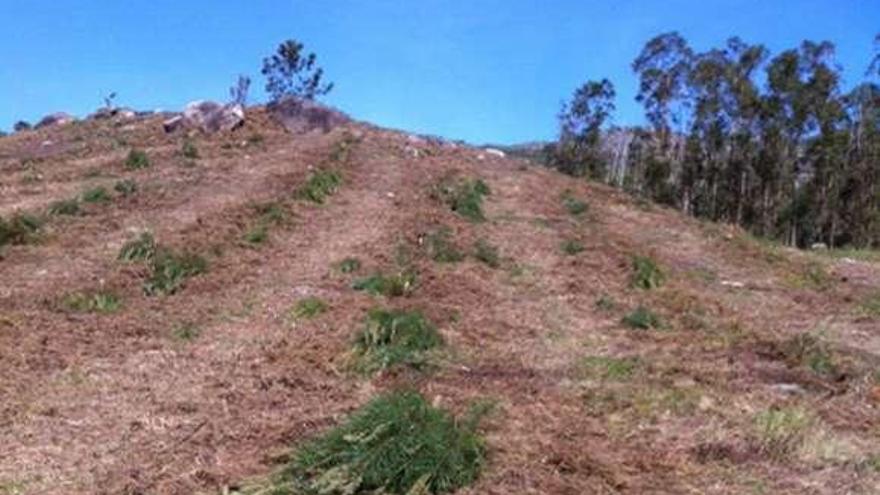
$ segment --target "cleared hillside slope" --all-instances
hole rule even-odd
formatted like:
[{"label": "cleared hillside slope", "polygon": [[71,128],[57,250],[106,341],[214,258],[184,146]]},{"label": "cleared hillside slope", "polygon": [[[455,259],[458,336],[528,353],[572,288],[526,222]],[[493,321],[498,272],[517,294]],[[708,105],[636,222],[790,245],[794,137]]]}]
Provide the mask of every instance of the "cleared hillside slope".
[{"label": "cleared hillside slope", "polygon": [[[27,242],[3,248],[0,264],[0,493],[216,493],[269,475],[290,448],[333,425],[383,390],[414,386],[435,404],[461,412],[475,399],[492,399],[497,405],[482,425],[490,457],[477,483],[460,494],[877,493],[880,488],[880,382],[876,373],[880,346],[880,265],[870,260],[799,252],[762,243],[732,228],[699,222],[607,188],[492,154],[359,124],[296,137],[270,122],[261,109],[251,109],[246,127],[227,134],[188,137],[164,135],[160,120],[84,122],[0,138],[0,216],[11,218],[16,211],[41,213],[53,203],[105,185],[109,198],[80,203],[78,215],[49,215],[42,232]],[[418,308],[439,327],[447,346],[427,370],[394,369],[368,378],[347,371],[344,358],[369,308]],[[122,245],[147,228],[163,247],[203,255],[208,270],[187,280],[173,296],[146,296],[147,267],[117,260]],[[470,222],[436,197],[437,185],[449,179],[482,179],[492,191],[483,204],[486,222]],[[396,273],[405,267],[417,275],[413,289],[401,297],[374,296],[351,289],[354,280],[377,272]],[[334,170],[343,178],[338,190],[318,205],[295,195],[316,170]],[[664,284],[649,290],[633,286],[633,258],[652,258],[664,273]],[[466,256],[459,262],[434,261],[434,241],[445,226],[452,246]],[[291,307],[308,296],[322,298],[328,310],[310,319],[291,317]],[[478,239],[499,249],[496,268],[471,256]],[[145,150],[151,166],[131,170],[125,163],[131,149]],[[343,273],[338,264],[351,256],[363,264],[355,273]],[[639,329],[648,314],[659,318],[653,328]],[[110,294],[119,299],[115,305],[95,297]],[[577,200],[589,205],[577,215]]]}]

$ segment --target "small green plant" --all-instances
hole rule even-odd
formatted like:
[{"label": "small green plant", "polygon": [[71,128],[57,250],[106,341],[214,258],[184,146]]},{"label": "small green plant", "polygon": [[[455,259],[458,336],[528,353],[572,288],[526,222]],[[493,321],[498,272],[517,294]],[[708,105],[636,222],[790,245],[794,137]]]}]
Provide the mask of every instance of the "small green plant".
[{"label": "small green plant", "polygon": [[80,214],[81,210],[79,201],[76,197],[72,199],[60,200],[51,203],[48,208],[48,214],[57,216],[61,215],[70,216],[74,216]]},{"label": "small green plant", "polygon": [[411,292],[414,288],[416,280],[416,275],[412,272],[406,271],[394,275],[388,276],[378,273],[371,276],[359,279],[354,282],[352,286],[353,289],[367,292],[373,295],[383,295],[389,297],[396,297],[403,296]]},{"label": "small green plant", "polygon": [[181,153],[183,157],[192,160],[199,159],[199,153],[198,149],[193,141],[188,139],[183,142],[181,149]]},{"label": "small green plant", "polygon": [[588,377],[614,381],[623,381],[630,378],[636,370],[639,364],[638,358],[620,358],[601,356],[590,356],[582,360],[580,364],[581,372]]},{"label": "small green plant", "polygon": [[194,324],[190,322],[182,322],[173,326],[171,334],[174,339],[186,342],[195,340],[201,333],[200,329]]},{"label": "small green plant", "polygon": [[497,268],[500,266],[501,262],[500,256],[498,248],[490,244],[486,240],[480,239],[475,243],[474,253],[474,257],[481,262],[492,268]]},{"label": "small green plant", "polygon": [[759,451],[768,456],[777,460],[785,458],[794,453],[804,444],[808,430],[815,424],[815,418],[804,409],[792,407],[765,410],[755,417],[755,438]]},{"label": "small green plant", "polygon": [[451,230],[447,227],[441,227],[427,234],[425,238],[425,244],[432,260],[443,263],[459,262],[464,259],[464,254],[458,250],[451,238]]},{"label": "small green plant", "polygon": [[635,310],[624,317],[621,321],[629,328],[642,330],[653,329],[658,329],[663,326],[662,321],[654,312],[649,309],[639,305]]},{"label": "small green plant", "polygon": [[467,180],[454,181],[448,180],[444,181],[435,188],[434,195],[447,204],[452,211],[465,218],[473,222],[480,222],[485,220],[485,216],[482,210],[482,204],[484,197],[490,194],[490,188],[480,179],[469,179]]},{"label": "small green plant", "polygon": [[16,212],[8,221],[0,217],[0,247],[8,244],[13,245],[30,243],[35,240],[38,236],[43,224],[43,220],[36,216],[29,214],[20,212]]},{"label": "small green plant", "polygon": [[356,337],[353,352],[356,369],[361,372],[370,373],[391,367],[398,364],[403,364],[418,367],[425,363],[424,353],[429,350],[442,344],[442,339],[436,329],[421,313],[374,308],[369,312],[365,327]]},{"label": "small green plant", "polygon": [[327,311],[328,307],[327,303],[317,297],[312,296],[300,300],[292,307],[288,313],[291,320],[311,319]]},{"label": "small green plant", "polygon": [[809,333],[802,333],[785,340],[781,345],[781,350],[787,361],[794,366],[806,366],[818,374],[823,375],[833,375],[836,371],[836,366],[834,360],[833,354],[827,343],[819,336]]},{"label": "small green plant", "polygon": [[249,135],[246,141],[248,145],[254,146],[259,145],[263,143],[265,139],[264,139],[263,135],[257,133],[256,133]]},{"label": "small green plant", "polygon": [[126,159],[125,167],[130,170],[137,170],[147,168],[150,166],[150,161],[148,155],[143,150],[131,149]]},{"label": "small green plant", "polygon": [[252,205],[258,217],[260,223],[267,225],[276,225],[284,223],[287,219],[287,213],[282,205],[276,202],[269,202]]},{"label": "small green plant", "polygon": [[345,274],[357,272],[361,267],[361,263],[359,259],[353,257],[349,257],[344,259],[338,263],[338,268],[340,272]]},{"label": "small green plant", "polygon": [[562,198],[562,202],[564,207],[571,215],[576,216],[580,216],[588,210],[589,206],[587,203],[572,196],[570,192],[566,192]]},{"label": "small green plant", "polygon": [[274,481],[269,493],[278,495],[298,493],[321,494],[375,494],[426,495],[452,492],[475,481],[485,461],[485,442],[477,432],[478,424],[489,408],[475,406],[464,418],[455,418],[449,413],[433,406],[419,393],[411,391],[398,391],[379,396],[358,410],[343,424],[309,441],[296,452],[290,462]]},{"label": "small green plant", "polygon": [[645,256],[634,256],[632,259],[633,272],[631,282],[631,286],[645,290],[650,290],[660,287],[665,281],[665,275],[653,259]]},{"label": "small green plant", "polygon": [[[869,316],[874,317],[880,317],[880,292],[875,292],[867,297],[860,305],[862,311]],[[2,240],[0,240],[0,245],[2,245]]]},{"label": "small green plant", "polygon": [[326,170],[320,169],[311,173],[305,184],[301,186],[297,193],[298,197],[305,199],[318,204],[323,204],[327,197],[336,193],[342,182],[342,178],[339,173],[331,170]]},{"label": "small green plant", "polygon": [[268,228],[264,223],[259,223],[248,230],[244,235],[244,240],[249,244],[256,245],[264,243],[269,238],[268,232]]},{"label": "small green plant", "polygon": [[102,186],[96,186],[98,187],[91,188],[83,192],[81,196],[82,201],[86,203],[103,203],[110,202],[112,198],[110,194],[106,188]]},{"label": "small green plant", "polygon": [[122,179],[124,180],[117,181],[114,185],[114,190],[122,196],[125,197],[131,196],[137,192],[137,185],[135,181],[131,179]]},{"label": "small green plant", "polygon": [[185,253],[179,254],[167,249],[159,247],[150,260],[151,273],[144,285],[144,290],[147,295],[172,295],[181,289],[188,278],[204,273],[207,269],[207,261],[199,255],[191,253]]},{"label": "small green plant", "polygon": [[99,291],[92,293],[74,292],[66,295],[62,298],[61,305],[68,310],[78,312],[92,312],[106,314],[112,313],[121,308],[122,303],[118,296],[113,293],[104,291]]},{"label": "small green plant", "polygon": [[157,245],[153,236],[150,232],[142,232],[138,237],[129,241],[124,244],[119,253],[117,259],[126,262],[132,262],[152,259],[157,249]]},{"label": "small green plant", "polygon": [[612,297],[606,294],[602,294],[596,301],[596,306],[599,310],[606,311],[613,311],[617,306],[617,304]]},{"label": "small green plant", "polygon": [[567,240],[562,243],[561,248],[564,253],[571,256],[584,252],[585,248],[581,242],[577,240]]}]

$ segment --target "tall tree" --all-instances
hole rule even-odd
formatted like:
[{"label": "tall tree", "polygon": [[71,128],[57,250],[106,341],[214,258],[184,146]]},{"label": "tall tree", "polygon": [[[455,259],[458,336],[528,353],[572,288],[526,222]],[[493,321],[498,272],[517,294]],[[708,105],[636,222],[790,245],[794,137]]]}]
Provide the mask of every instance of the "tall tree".
[{"label": "tall tree", "polygon": [[327,95],[333,88],[333,83],[323,83],[324,70],[316,65],[317,58],[314,53],[305,53],[303,44],[293,40],[287,40],[278,46],[276,53],[264,59],[261,72],[267,79],[265,90],[270,94],[273,101],[277,101],[287,96],[292,96],[312,100],[319,96]]},{"label": "tall tree", "polygon": [[578,176],[588,175],[598,179],[605,179],[606,165],[601,153],[601,133],[603,125],[608,121],[615,108],[615,89],[609,80],[604,79],[600,81],[588,81],[575,91],[570,103],[564,105],[559,117],[560,125],[560,135],[556,158],[556,167],[567,174]]}]

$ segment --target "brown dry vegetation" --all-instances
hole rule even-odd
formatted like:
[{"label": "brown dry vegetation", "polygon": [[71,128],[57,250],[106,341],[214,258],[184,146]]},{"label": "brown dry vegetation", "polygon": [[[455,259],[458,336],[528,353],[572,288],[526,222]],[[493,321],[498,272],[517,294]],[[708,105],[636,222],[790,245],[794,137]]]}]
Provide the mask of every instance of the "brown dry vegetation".
[{"label": "brown dry vegetation", "polygon": [[[270,474],[292,446],[333,425],[382,390],[414,386],[434,402],[460,413],[474,398],[493,399],[498,405],[483,425],[489,451],[487,468],[466,494],[602,494],[877,493],[880,488],[880,388],[876,371],[880,347],[880,314],[865,309],[880,289],[880,264],[804,253],[762,243],[733,228],[697,222],[664,208],[638,203],[619,192],[467,147],[409,139],[403,134],[354,123],[326,134],[289,135],[253,108],[246,126],[229,134],[191,137],[200,158],[183,157],[184,137],[163,135],[160,118],[80,123],[0,138],[0,215],[7,218],[17,211],[42,212],[51,202],[126,178],[136,181],[137,192],[100,203],[83,203],[81,215],[50,217],[36,242],[4,247],[0,264],[0,494],[145,493],[218,493]],[[429,371],[389,370],[371,378],[347,372],[344,359],[368,309],[377,305],[420,310],[439,327],[447,347]],[[147,297],[143,290],[146,266],[116,260],[121,246],[147,229],[163,247],[202,254],[210,267],[173,295]],[[492,189],[484,204],[486,222],[469,223],[431,195],[438,183],[451,177],[481,179]],[[389,299],[350,289],[353,279],[379,271],[393,274],[403,263],[417,272],[416,286],[403,297]],[[424,236],[439,229],[465,254],[480,240],[499,249],[497,269],[468,256],[459,262],[437,263],[426,250]],[[320,205],[297,198],[296,192],[315,169],[333,169],[343,176],[339,190]],[[74,311],[60,303],[67,294],[110,291],[122,300],[116,311]],[[651,291],[632,287],[632,256],[651,256],[665,272],[665,284]],[[641,305],[663,320],[657,329],[630,329],[620,320]],[[319,297],[328,307],[312,318],[290,318],[291,308],[306,297]],[[266,224],[264,240],[247,241],[268,203],[274,203],[284,219]],[[124,162],[131,148],[145,150],[152,166],[129,171]],[[584,215],[568,213],[563,197],[576,197],[590,203]],[[352,256],[364,265],[355,273],[342,273],[337,263]],[[584,250],[567,255],[559,246],[576,240]]]}]

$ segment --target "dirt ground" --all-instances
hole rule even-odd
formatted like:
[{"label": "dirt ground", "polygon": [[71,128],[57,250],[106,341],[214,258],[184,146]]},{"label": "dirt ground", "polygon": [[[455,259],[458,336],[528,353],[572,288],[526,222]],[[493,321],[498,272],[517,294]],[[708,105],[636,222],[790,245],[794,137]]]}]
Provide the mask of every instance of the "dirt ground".
[{"label": "dirt ground", "polygon": [[[83,122],[0,138],[0,216],[44,210],[51,202],[126,178],[136,181],[137,193],[101,204],[85,204],[81,216],[50,216],[38,242],[4,248],[0,260],[0,494],[217,494],[269,474],[297,442],[333,425],[383,389],[415,386],[435,403],[461,412],[475,399],[491,399],[498,405],[482,426],[490,453],[485,471],[463,494],[880,494],[880,374],[880,314],[869,303],[880,296],[880,265],[867,259],[799,252],[759,241],[734,228],[700,222],[609,188],[472,148],[354,123],[325,134],[289,135],[269,121],[261,109],[251,109],[246,127],[217,136],[164,135],[160,118]],[[342,360],[369,307],[420,308],[440,329],[448,344],[436,368],[428,372],[390,371],[370,379],[346,373]],[[116,260],[122,244],[147,228],[162,245],[204,254],[210,266],[175,295],[147,297],[142,289],[145,267]],[[431,195],[434,185],[446,178],[482,178],[490,187],[484,223],[469,223]],[[425,254],[423,236],[445,225],[457,245],[468,252],[479,238],[499,248],[503,261],[496,269],[469,258],[457,263],[436,263]],[[351,290],[357,276],[397,269],[403,257],[417,269],[416,289],[406,297],[386,299]],[[344,181],[323,206],[296,199],[294,193],[316,167],[337,169]],[[110,290],[122,300],[121,309],[108,314],[75,310],[62,303],[67,295]],[[652,257],[667,275],[664,286],[648,291],[631,287],[632,256]],[[253,246],[242,239],[258,220],[257,204],[273,202],[287,213],[287,219],[269,228],[267,242]],[[294,303],[310,295],[328,301],[329,310],[315,319],[293,321],[287,314]],[[664,323],[657,329],[633,330],[620,320],[641,305],[655,311]],[[806,420],[767,431],[761,420],[776,411],[794,411]],[[146,150],[152,166],[130,171],[123,165],[130,148]],[[566,194],[589,203],[584,215],[570,215],[562,198]],[[364,264],[357,274],[342,274],[335,265],[350,256]],[[181,152],[185,139],[197,146],[199,158],[185,158]],[[584,251],[567,255],[560,246],[573,239]]]}]

